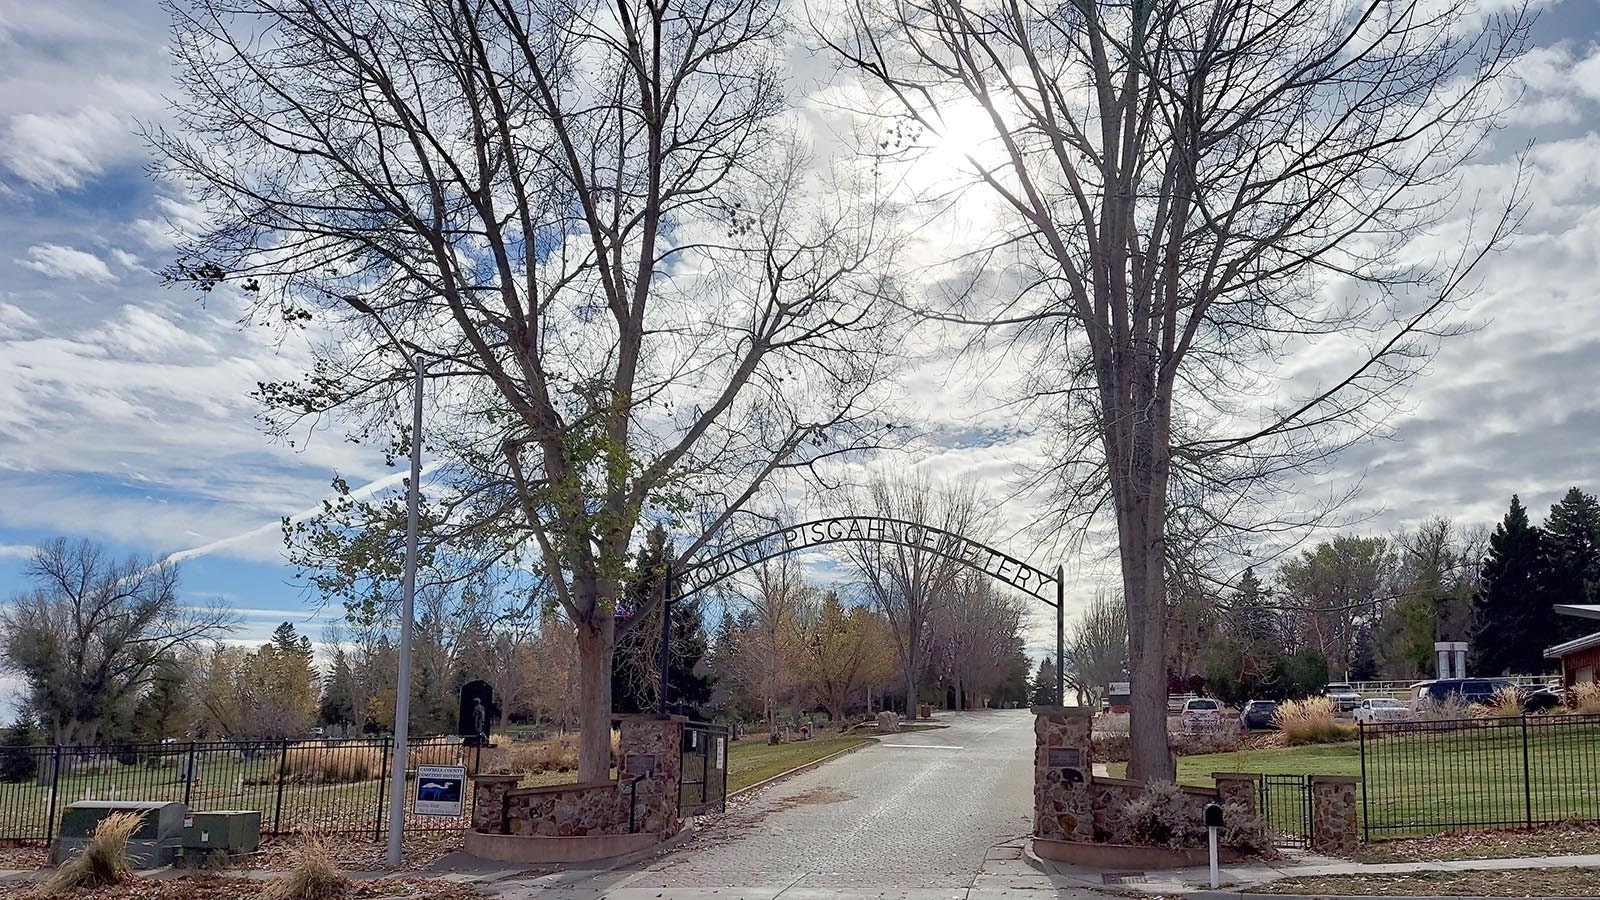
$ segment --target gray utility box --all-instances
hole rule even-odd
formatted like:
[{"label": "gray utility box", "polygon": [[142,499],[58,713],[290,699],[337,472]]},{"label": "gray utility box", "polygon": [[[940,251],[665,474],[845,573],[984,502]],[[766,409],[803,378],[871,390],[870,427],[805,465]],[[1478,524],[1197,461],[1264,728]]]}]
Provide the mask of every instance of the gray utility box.
[{"label": "gray utility box", "polygon": [[135,868],[150,868],[173,863],[182,844],[184,820],[188,810],[183,803],[173,802],[108,801],[84,800],[69,804],[63,811],[57,835],[52,843],[49,861],[56,865],[83,851],[99,821],[119,812],[129,812],[141,815],[140,826],[129,840],[127,851],[130,862]]},{"label": "gray utility box", "polygon": [[185,821],[182,844],[186,856],[203,855],[212,851],[221,851],[234,855],[256,852],[260,847],[261,813],[255,810],[194,811]]}]

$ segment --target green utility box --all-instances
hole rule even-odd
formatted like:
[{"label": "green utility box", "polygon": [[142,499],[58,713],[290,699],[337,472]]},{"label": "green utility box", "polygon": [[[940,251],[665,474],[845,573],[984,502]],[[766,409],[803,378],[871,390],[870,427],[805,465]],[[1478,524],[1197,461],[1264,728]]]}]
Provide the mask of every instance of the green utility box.
[{"label": "green utility box", "polygon": [[58,864],[82,851],[100,820],[120,812],[132,812],[141,816],[140,826],[130,839],[127,850],[130,863],[136,868],[150,868],[173,863],[182,842],[186,806],[175,802],[104,801],[84,800],[69,804],[63,811],[59,829],[51,845],[49,862]]},{"label": "green utility box", "polygon": [[260,849],[261,813],[255,810],[214,810],[195,812],[185,819],[182,844],[186,857],[207,854],[213,851],[223,851],[230,855],[252,853]]}]

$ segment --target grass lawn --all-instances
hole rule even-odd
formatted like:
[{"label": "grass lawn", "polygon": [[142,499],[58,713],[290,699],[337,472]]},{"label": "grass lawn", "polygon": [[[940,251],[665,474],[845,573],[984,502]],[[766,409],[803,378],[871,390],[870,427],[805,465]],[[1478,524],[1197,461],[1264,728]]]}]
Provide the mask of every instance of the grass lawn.
[{"label": "grass lawn", "polygon": [[1473,896],[1516,897],[1539,896],[1568,897],[1593,897],[1600,880],[1600,868],[1552,868],[1548,869],[1492,870],[1308,877],[1284,879],[1253,888],[1252,892],[1285,894],[1407,896]]},{"label": "grass lawn", "polygon": [[[863,735],[844,735],[826,732],[811,740],[772,745],[753,736],[731,744],[728,754],[728,793],[734,792],[781,773],[848,748],[871,742],[874,738]],[[529,776],[520,783],[524,786],[540,786],[575,782],[577,775],[571,771]],[[613,768],[612,778],[617,774]]]},{"label": "grass lawn", "polygon": [[[1352,742],[1297,747],[1245,750],[1226,753],[1178,757],[1178,781],[1183,784],[1209,787],[1214,784],[1211,774],[1221,772],[1285,774],[1360,775],[1361,762],[1358,744]],[[1111,763],[1106,767],[1111,777],[1125,777],[1127,763]]]},{"label": "grass lawn", "polygon": [[[1600,820],[1600,725],[1568,725],[1556,720],[1531,726],[1527,751],[1529,778],[1524,782],[1524,746],[1520,728],[1491,728],[1419,733],[1368,741],[1365,773],[1358,741],[1179,757],[1178,782],[1209,787],[1216,772],[1364,776],[1365,815],[1369,815],[1372,839],[1407,837],[1459,828],[1502,828],[1525,823],[1531,810],[1534,823]],[[1127,764],[1115,763],[1106,767],[1111,776],[1122,777]]]},{"label": "grass lawn", "polygon": [[871,742],[873,738],[863,735],[841,735],[833,733],[823,733],[811,740],[791,742],[774,746],[748,739],[733,743],[729,753],[728,789],[731,793],[773,776],[845,749]]}]

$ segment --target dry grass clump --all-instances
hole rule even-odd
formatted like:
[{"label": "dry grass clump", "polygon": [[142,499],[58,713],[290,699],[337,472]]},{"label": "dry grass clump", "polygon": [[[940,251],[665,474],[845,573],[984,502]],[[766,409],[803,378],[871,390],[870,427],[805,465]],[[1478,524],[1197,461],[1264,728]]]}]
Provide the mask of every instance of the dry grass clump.
[{"label": "dry grass clump", "polygon": [[1473,706],[1457,694],[1450,694],[1443,701],[1428,697],[1418,702],[1415,708],[1415,718],[1420,721],[1432,722],[1470,719],[1474,716]]},{"label": "dry grass clump", "polygon": [[1337,722],[1333,702],[1329,697],[1322,696],[1298,700],[1286,701],[1278,706],[1273,719],[1279,730],[1278,740],[1285,745],[1299,745],[1336,742],[1352,739],[1355,732],[1355,726]]},{"label": "dry grass clump", "polygon": [[1474,711],[1474,716],[1481,718],[1506,718],[1522,716],[1524,709],[1520,695],[1514,687],[1508,685],[1497,689],[1489,703],[1478,707]]},{"label": "dry grass clump", "polygon": [[127,853],[128,841],[141,826],[142,816],[131,811],[108,815],[97,824],[84,851],[61,864],[43,888],[45,896],[58,896],[78,889],[116,885],[131,877],[131,867]]},{"label": "dry grass clump", "polygon": [[268,883],[262,893],[263,900],[336,900],[344,895],[351,887],[351,880],[338,866],[326,841],[316,834],[308,834],[295,849],[291,868]]},{"label": "dry grass clump", "polygon": [[1580,714],[1600,714],[1600,682],[1581,682],[1573,685],[1570,691],[1570,709],[1574,712]]},{"label": "dry grass clump", "polygon": [[290,745],[286,750],[282,764],[286,776],[293,781],[309,783],[339,783],[369,780],[383,777],[384,747],[374,744],[344,744],[322,741],[306,741]]},{"label": "dry grass clump", "polygon": [[[485,770],[498,774],[536,775],[545,773],[577,771],[578,765],[579,736],[575,734],[562,734],[545,739],[528,741],[512,741],[500,736],[495,739],[494,762],[485,762]],[[611,754],[614,764],[620,755],[620,731],[612,730],[611,735]]]}]

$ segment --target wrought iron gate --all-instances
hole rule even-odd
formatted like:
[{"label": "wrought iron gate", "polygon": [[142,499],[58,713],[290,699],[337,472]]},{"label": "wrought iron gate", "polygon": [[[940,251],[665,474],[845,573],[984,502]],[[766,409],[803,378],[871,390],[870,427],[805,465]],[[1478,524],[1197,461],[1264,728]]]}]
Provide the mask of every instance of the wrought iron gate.
[{"label": "wrought iron gate", "polygon": [[680,815],[689,816],[724,811],[727,792],[727,764],[729,745],[729,734],[726,726],[690,722],[683,727],[679,790]]},{"label": "wrought iron gate", "polygon": [[1312,812],[1310,775],[1273,775],[1261,775],[1257,807],[1262,823],[1268,835],[1278,847],[1307,848],[1311,847],[1314,824]]}]

